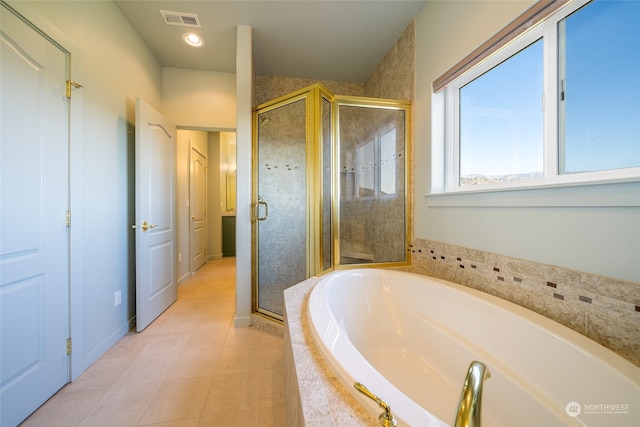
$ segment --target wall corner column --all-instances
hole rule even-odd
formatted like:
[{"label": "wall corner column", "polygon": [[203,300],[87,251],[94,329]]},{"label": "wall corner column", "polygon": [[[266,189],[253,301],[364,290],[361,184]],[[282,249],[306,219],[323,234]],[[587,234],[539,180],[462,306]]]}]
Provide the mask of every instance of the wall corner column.
[{"label": "wall corner column", "polygon": [[237,196],[236,225],[236,310],[234,321],[235,327],[248,327],[251,323],[252,296],[251,283],[251,268],[252,262],[251,235],[252,203],[251,199],[252,147],[252,114],[254,87],[252,28],[248,26],[238,25],[237,30],[236,75],[237,107]]}]

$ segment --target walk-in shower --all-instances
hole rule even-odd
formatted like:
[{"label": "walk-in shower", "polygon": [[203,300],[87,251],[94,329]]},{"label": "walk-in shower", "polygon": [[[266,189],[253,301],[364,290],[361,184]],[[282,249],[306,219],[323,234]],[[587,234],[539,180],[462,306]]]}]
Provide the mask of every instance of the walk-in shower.
[{"label": "walk-in shower", "polygon": [[254,111],[253,182],[254,219],[253,224],[253,311],[278,319],[284,315],[283,290],[308,278],[338,268],[367,265],[383,266],[409,263],[407,246],[409,229],[407,178],[408,165],[410,104],[402,101],[333,95],[320,83],[258,106]]}]

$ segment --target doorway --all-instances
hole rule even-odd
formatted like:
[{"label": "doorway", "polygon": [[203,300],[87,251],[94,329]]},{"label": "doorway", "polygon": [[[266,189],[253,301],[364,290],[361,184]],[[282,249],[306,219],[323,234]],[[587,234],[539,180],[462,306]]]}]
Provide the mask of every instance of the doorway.
[{"label": "doorway", "polygon": [[406,244],[409,240],[408,169],[410,104],[402,101],[359,97],[335,96],[319,83],[259,106],[254,110],[253,177],[253,311],[282,321],[284,313],[283,290],[315,275],[320,275],[337,268],[406,265],[410,262]]},{"label": "doorway", "polygon": [[236,132],[232,130],[200,129],[179,128],[177,132],[177,208],[178,230],[178,283],[184,283],[206,262],[228,256],[223,250],[223,222],[228,219],[235,219]]}]

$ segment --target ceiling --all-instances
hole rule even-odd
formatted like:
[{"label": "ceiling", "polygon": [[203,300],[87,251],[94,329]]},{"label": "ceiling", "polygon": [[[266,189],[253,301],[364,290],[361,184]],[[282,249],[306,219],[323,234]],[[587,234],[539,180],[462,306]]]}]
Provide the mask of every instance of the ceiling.
[{"label": "ceiling", "polygon": [[[235,73],[236,25],[245,25],[253,28],[254,65],[256,74],[363,83],[425,4],[427,0],[292,0],[284,1],[262,0],[255,1],[237,0],[232,1],[202,0],[197,1],[115,0],[117,6],[148,45],[163,66],[208,71]],[[164,10],[197,15],[202,27],[196,28],[166,24],[159,10]],[[198,48],[187,46],[181,39],[182,33],[194,31],[204,38],[205,46]]]}]

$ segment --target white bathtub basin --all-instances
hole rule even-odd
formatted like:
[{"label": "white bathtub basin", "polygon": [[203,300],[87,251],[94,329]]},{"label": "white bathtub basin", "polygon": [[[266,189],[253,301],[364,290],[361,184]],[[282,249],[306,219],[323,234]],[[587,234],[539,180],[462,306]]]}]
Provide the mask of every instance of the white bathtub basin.
[{"label": "white bathtub basin", "polygon": [[380,269],[361,269],[335,272],[324,277],[313,290],[309,298],[308,311],[312,333],[321,353],[342,384],[376,417],[381,411],[378,406],[353,388],[354,382],[360,382],[388,403],[401,426],[445,426],[452,422],[468,365],[474,360],[483,361],[492,375],[483,385],[482,426],[550,427],[555,426],[640,426],[640,368],[586,337],[529,310],[490,295],[448,282],[420,275]]}]

